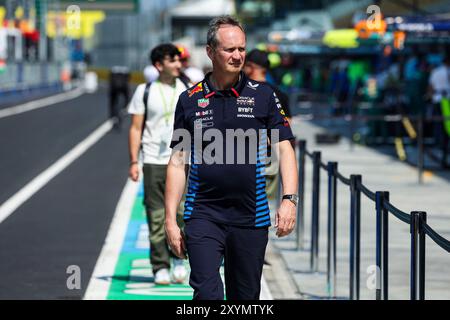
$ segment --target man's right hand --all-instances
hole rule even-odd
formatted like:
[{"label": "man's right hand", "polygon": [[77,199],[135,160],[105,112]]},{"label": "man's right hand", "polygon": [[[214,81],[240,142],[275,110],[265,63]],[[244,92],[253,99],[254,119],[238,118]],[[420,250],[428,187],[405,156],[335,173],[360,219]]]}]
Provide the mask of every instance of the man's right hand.
[{"label": "man's right hand", "polygon": [[132,164],[130,167],[129,172],[129,176],[132,180],[132,181],[136,182],[138,180],[139,176],[139,168],[138,164]]},{"label": "man's right hand", "polygon": [[181,230],[176,223],[167,223],[167,221],[166,220],[165,227],[167,238],[167,240],[172,251],[176,256],[182,259],[187,259],[185,252],[186,252],[186,248],[184,239],[184,235],[183,235]]}]

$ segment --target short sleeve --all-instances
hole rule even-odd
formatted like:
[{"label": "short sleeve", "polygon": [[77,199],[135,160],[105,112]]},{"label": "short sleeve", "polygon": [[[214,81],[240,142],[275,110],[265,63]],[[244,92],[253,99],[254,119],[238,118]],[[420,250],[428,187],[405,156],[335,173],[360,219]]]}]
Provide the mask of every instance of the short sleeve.
[{"label": "short sleeve", "polygon": [[[174,121],[173,132],[175,133],[177,129],[187,129],[186,126],[184,109],[181,100],[181,94],[180,96],[177,103],[174,116]],[[174,148],[179,142],[178,138],[175,139],[175,135],[173,135],[171,141],[170,148]]]},{"label": "short sleeve", "polygon": [[131,114],[144,114],[145,112],[145,106],[143,101],[143,97],[145,89],[146,84],[142,84],[137,87],[133,96],[128,106],[128,113]]},{"label": "short sleeve", "polygon": [[269,130],[274,130],[274,129],[278,130],[279,134],[279,141],[288,140],[294,139],[294,137],[287,118],[280,101],[275,92],[273,90],[269,98],[269,108],[268,121],[267,125]]},{"label": "short sleeve", "polygon": [[285,116],[289,118],[292,117],[289,104],[289,99],[288,95],[283,92],[277,88],[274,88],[274,90],[276,94],[279,99],[283,109],[285,112]]}]

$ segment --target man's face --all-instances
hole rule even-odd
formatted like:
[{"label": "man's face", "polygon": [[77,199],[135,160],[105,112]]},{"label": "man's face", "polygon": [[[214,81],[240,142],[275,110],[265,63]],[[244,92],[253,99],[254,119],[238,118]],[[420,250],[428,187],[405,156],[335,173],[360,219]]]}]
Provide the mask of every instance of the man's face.
[{"label": "man's face", "polygon": [[155,66],[162,75],[173,77],[178,77],[180,76],[181,64],[180,59],[178,55],[173,56],[175,57],[166,56],[162,62],[163,63],[157,62]]},{"label": "man's face", "polygon": [[262,68],[252,62],[246,61],[244,67],[244,71],[247,76],[251,78],[254,74],[257,71],[261,69]]},{"label": "man's face", "polygon": [[238,27],[225,25],[219,28],[216,36],[218,41],[217,47],[213,48],[209,46],[207,48],[207,52],[210,59],[212,60],[214,68],[219,69],[219,71],[227,73],[239,73],[244,66],[246,50],[245,52],[246,41],[244,32]]}]

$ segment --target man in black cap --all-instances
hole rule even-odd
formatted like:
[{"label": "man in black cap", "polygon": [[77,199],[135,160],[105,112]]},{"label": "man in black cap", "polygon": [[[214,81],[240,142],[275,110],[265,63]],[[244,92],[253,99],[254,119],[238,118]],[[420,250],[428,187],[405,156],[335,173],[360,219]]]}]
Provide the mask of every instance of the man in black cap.
[{"label": "man in black cap", "polygon": [[246,55],[246,59],[244,67],[244,71],[249,78],[259,82],[264,82],[268,84],[274,91],[279,99],[287,118],[291,123],[291,114],[289,106],[289,97],[285,93],[275,86],[271,84],[266,81],[266,76],[267,72],[270,68],[270,62],[268,58],[268,54],[261,50],[253,49]]}]

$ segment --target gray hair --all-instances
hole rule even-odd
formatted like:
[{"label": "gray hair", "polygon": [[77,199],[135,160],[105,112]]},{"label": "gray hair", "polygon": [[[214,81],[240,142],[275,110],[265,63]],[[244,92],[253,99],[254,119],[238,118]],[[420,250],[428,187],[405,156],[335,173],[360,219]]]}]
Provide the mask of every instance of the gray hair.
[{"label": "gray hair", "polygon": [[238,27],[245,33],[244,29],[240,22],[235,18],[229,15],[223,15],[225,16],[220,16],[215,18],[211,20],[209,24],[209,28],[207,34],[207,45],[208,45],[213,48],[216,48],[218,44],[217,35],[219,28],[225,25],[229,25]]}]

